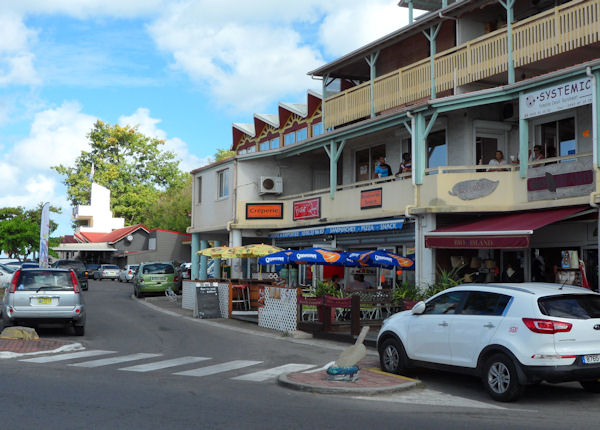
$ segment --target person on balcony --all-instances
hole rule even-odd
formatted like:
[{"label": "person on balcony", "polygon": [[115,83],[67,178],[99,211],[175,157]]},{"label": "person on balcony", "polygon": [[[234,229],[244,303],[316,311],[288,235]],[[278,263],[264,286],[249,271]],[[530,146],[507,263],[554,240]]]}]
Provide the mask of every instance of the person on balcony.
[{"label": "person on balcony", "polygon": [[404,152],[402,156],[402,162],[401,162],[399,170],[396,176],[398,176],[404,173],[410,173],[412,169],[412,164],[410,155],[408,152]]},{"label": "person on balcony", "polygon": [[374,178],[382,178],[390,176],[392,176],[392,170],[390,166],[385,162],[385,157],[381,156],[379,159],[378,163],[375,168],[374,174]]},{"label": "person on balcony", "polygon": [[[495,154],[495,158],[490,160],[488,164],[491,166],[495,166],[506,165],[508,164],[506,160],[504,159],[503,152],[499,150],[497,150]],[[488,171],[503,171],[508,169],[493,167],[495,168],[489,168]]]},{"label": "person on balcony", "polygon": [[[529,162],[531,162],[544,159],[544,156],[542,152],[543,149],[541,145],[534,145],[533,152],[529,157]],[[530,166],[534,168],[542,166],[542,164],[535,164],[535,165]]]}]

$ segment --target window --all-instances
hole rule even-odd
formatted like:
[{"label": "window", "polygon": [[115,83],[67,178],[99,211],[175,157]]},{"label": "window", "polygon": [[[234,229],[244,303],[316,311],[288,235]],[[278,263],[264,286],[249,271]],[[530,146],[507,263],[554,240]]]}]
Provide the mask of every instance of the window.
[{"label": "window", "polygon": [[246,153],[248,151],[245,149],[240,149],[238,152],[238,154],[242,155]]},{"label": "window", "polygon": [[229,189],[228,191],[229,186],[228,181],[229,183],[228,174],[228,170],[226,169],[227,170],[222,170],[218,172],[217,171],[218,179],[218,197],[219,199],[226,198],[229,193]]},{"label": "window", "polygon": [[560,120],[548,122],[540,125],[541,137],[541,141],[543,148],[545,158],[550,158],[558,156],[566,156],[576,154],[575,122],[575,118],[571,117]]},{"label": "window", "polygon": [[386,150],[386,145],[379,145],[377,146],[357,151],[355,152],[355,181],[362,181],[370,179],[373,177],[374,171],[380,156],[385,158]]},{"label": "window", "polygon": [[265,141],[260,143],[260,151],[265,151],[269,149],[269,141]]},{"label": "window", "polygon": [[284,135],[284,145],[287,146],[292,144],[295,143],[295,132],[291,132]]},{"label": "window", "polygon": [[467,292],[463,291],[457,291],[449,293],[443,294],[427,302],[426,307],[424,314],[455,314],[460,304],[466,296]]},{"label": "window", "polygon": [[447,148],[445,130],[441,130],[441,131],[430,133],[427,142],[427,167],[432,168],[440,166],[447,166]]},{"label": "window", "polygon": [[200,176],[196,178],[196,188],[197,202],[198,204],[201,203],[202,199],[202,177]]},{"label": "window", "polygon": [[600,318],[600,297],[589,294],[574,294],[572,295],[562,295],[539,298],[538,304],[542,314],[553,317],[566,318],[581,319]]},{"label": "window", "polygon": [[248,153],[252,153],[256,151],[256,145],[251,145],[253,146],[248,147],[247,150]]},{"label": "window", "polygon": [[461,313],[468,315],[476,315],[499,316],[503,314],[506,307],[512,297],[506,295],[500,294],[476,291],[470,292],[463,309]]},{"label": "window", "polygon": [[280,137],[278,137],[269,141],[269,148],[272,149],[276,149],[280,147],[279,138]]},{"label": "window", "polygon": [[313,124],[312,127],[312,136],[314,137],[319,135],[323,133],[323,126],[322,122],[318,122],[320,123]]},{"label": "window", "polygon": [[307,128],[305,127],[296,131],[296,142],[300,142],[307,139]]}]

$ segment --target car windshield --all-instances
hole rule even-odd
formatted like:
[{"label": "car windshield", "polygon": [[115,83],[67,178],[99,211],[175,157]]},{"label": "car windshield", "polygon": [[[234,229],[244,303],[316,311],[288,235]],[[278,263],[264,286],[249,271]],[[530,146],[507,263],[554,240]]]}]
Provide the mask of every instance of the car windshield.
[{"label": "car windshield", "polygon": [[172,265],[171,264],[155,263],[154,264],[150,264],[143,266],[143,269],[142,273],[145,274],[172,274],[174,273],[174,269]]},{"label": "car windshield", "polygon": [[18,268],[19,267],[13,266],[9,266],[1,263],[0,268],[9,273],[14,273]]},{"label": "car windshield", "polygon": [[119,269],[119,267],[115,265],[103,265],[102,268],[105,269]]},{"label": "car windshield", "polygon": [[71,268],[79,270],[84,270],[86,269],[85,265],[81,262],[75,261],[59,261],[56,265],[57,268]]},{"label": "car windshield", "polygon": [[48,271],[29,270],[21,272],[18,280],[16,290],[21,291],[54,290],[73,290],[73,284],[70,272],[56,271]]},{"label": "car windshield", "polygon": [[590,294],[570,294],[545,297],[538,299],[538,304],[541,311],[544,315],[555,317],[579,319],[583,319],[600,318],[600,295]]}]

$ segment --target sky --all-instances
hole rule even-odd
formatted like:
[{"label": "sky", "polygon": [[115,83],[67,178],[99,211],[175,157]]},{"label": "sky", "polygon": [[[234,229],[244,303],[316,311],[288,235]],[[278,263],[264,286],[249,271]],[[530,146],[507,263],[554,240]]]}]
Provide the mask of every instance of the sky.
[{"label": "sky", "polygon": [[137,126],[142,133],[165,140],[164,149],[176,152],[183,172],[206,165],[218,149],[229,149],[232,143],[232,123],[252,123],[254,113],[277,113],[278,102],[306,103],[307,89],[321,91],[321,82],[310,78],[306,73],[408,24],[408,11],[397,6],[397,0],[256,0],[250,1],[212,0],[0,0],[0,207],[19,206],[30,208],[47,201],[62,208],[62,214],[50,216],[60,225],[55,235],[71,234],[71,209],[62,180],[50,167],[59,164],[71,166],[82,150],[90,150],[87,135],[97,119],[113,124]]}]

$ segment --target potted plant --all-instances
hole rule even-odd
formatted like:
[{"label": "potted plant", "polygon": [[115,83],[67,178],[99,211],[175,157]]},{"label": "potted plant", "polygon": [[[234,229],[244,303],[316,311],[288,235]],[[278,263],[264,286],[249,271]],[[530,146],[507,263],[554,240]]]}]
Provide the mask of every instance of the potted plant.
[{"label": "potted plant", "polygon": [[392,299],[395,305],[399,306],[405,310],[411,309],[422,297],[421,291],[417,288],[416,284],[405,281],[400,282],[402,283],[397,283],[393,293]]}]

